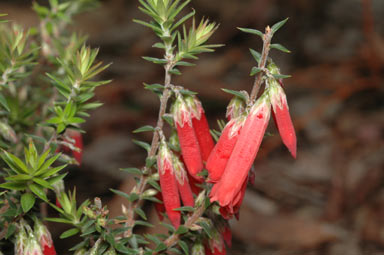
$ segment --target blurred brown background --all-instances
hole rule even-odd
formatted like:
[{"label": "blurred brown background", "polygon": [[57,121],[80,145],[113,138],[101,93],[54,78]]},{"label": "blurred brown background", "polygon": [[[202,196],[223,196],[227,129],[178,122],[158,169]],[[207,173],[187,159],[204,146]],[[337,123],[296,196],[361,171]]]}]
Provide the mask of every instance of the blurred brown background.
[{"label": "blurred brown background", "polygon": [[[274,135],[265,139],[255,164],[257,171],[255,186],[249,186],[239,221],[232,221],[235,242],[228,254],[299,255],[380,255],[384,254],[384,54],[384,0],[378,0],[209,0],[193,0],[191,4],[198,14],[220,23],[220,27],[213,37],[211,43],[224,43],[227,47],[220,48],[214,53],[202,55],[196,66],[182,69],[183,75],[174,79],[174,83],[198,92],[211,122],[211,128],[217,128],[216,119],[224,117],[226,105],[231,98],[219,88],[250,90],[253,80],[248,74],[254,62],[248,51],[249,46],[260,51],[261,41],[258,37],[241,33],[235,27],[250,27],[263,30],[265,26],[290,16],[289,22],[274,36],[274,41],[284,45],[293,52],[286,54],[274,51],[272,55],[284,74],[292,74],[292,78],[285,80],[285,87],[298,137],[298,159],[293,161],[272,124],[269,130]],[[161,56],[161,52],[150,47],[157,40],[150,30],[132,22],[133,18],[148,19],[137,10],[138,1],[126,0],[104,0],[101,7],[78,17],[71,28],[88,35],[91,46],[100,48],[100,59],[114,64],[104,73],[102,78],[113,79],[113,83],[97,90],[97,98],[105,104],[93,113],[86,125],[84,160],[81,168],[72,168],[68,180],[70,186],[77,185],[78,193],[85,197],[101,196],[115,214],[119,210],[121,201],[107,190],[111,187],[129,191],[130,179],[117,169],[124,167],[141,166],[146,153],[131,142],[132,137],[150,141],[149,134],[132,135],[132,131],[139,126],[156,123],[158,98],[142,88],[142,83],[162,83],[163,69],[145,61],[140,56]],[[31,1],[0,0],[0,13],[9,13],[9,18],[26,26],[37,25],[37,19],[31,8]]]}]

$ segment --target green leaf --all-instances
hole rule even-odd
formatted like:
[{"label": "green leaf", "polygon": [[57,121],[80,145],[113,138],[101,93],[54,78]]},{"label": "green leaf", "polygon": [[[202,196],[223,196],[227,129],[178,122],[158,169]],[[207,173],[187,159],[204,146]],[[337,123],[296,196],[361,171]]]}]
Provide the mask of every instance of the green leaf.
[{"label": "green leaf", "polygon": [[139,215],[142,219],[147,220],[147,218],[144,211],[140,208],[135,208],[135,213]]},{"label": "green leaf", "polygon": [[287,49],[287,48],[280,44],[271,44],[270,47],[271,48],[279,50],[286,53],[290,53],[291,51]]},{"label": "green leaf", "polygon": [[148,152],[149,152],[151,147],[148,143],[144,142],[134,139],[131,141],[137,145],[143,148]]},{"label": "green leaf", "polygon": [[16,224],[13,223],[9,225],[5,236],[5,239],[7,239],[13,235],[17,229]]},{"label": "green leaf", "polygon": [[172,26],[171,31],[175,30],[178,27],[182,24],[187,20],[193,16],[195,15],[195,10],[192,10],[192,11],[179,20],[176,24]]},{"label": "green leaf", "polygon": [[71,228],[73,229],[70,229],[64,232],[60,235],[60,239],[64,239],[72,236],[78,233],[79,233],[79,229],[75,228]]},{"label": "green leaf", "polygon": [[164,85],[158,84],[150,84],[144,83],[144,85],[145,89],[152,90],[162,90],[164,89]]},{"label": "green leaf", "polygon": [[176,211],[189,212],[191,212],[196,211],[194,210],[196,209],[190,206],[182,206],[184,207],[180,207],[172,210]]},{"label": "green leaf", "polygon": [[174,68],[168,71],[170,72],[168,73],[176,75],[181,75],[181,72],[176,68]]},{"label": "green leaf", "polygon": [[280,29],[288,20],[290,18],[287,18],[283,20],[279,22],[278,22],[271,27],[272,34],[273,33],[274,33]]},{"label": "green leaf", "polygon": [[132,194],[129,194],[128,200],[131,202],[133,202],[139,199],[140,198],[138,194],[134,193],[130,193]]},{"label": "green leaf", "polygon": [[143,56],[142,58],[150,62],[152,62],[156,64],[166,64],[167,62],[167,60],[165,59],[154,58],[152,57]]},{"label": "green leaf", "polygon": [[245,28],[241,28],[239,27],[237,28],[243,32],[252,34],[257,35],[263,39],[264,35],[261,31],[255,29]]},{"label": "green leaf", "polygon": [[291,77],[291,75],[277,74],[272,74],[272,76],[276,79],[283,79]]},{"label": "green leaf", "polygon": [[133,131],[133,133],[149,132],[150,130],[151,132],[155,131],[155,128],[149,125],[148,125],[141,127]]},{"label": "green leaf", "polygon": [[166,114],[161,117],[172,127],[174,126],[173,119],[174,118],[170,115]]},{"label": "green leaf", "polygon": [[212,233],[213,235],[211,227],[205,222],[201,222],[197,224],[200,225],[203,229],[206,234],[207,234],[210,239],[212,238]]},{"label": "green leaf", "polygon": [[188,246],[184,241],[180,240],[178,243],[178,244],[181,248],[183,250],[184,254],[189,255],[189,250]]},{"label": "green leaf", "polygon": [[158,42],[154,44],[151,46],[155,48],[165,49],[165,45],[162,43]]},{"label": "green leaf", "polygon": [[0,103],[9,113],[10,111],[10,109],[8,105],[7,101],[3,95],[1,93],[0,96]]},{"label": "green leaf", "polygon": [[52,176],[56,174],[67,166],[67,164],[60,166],[49,169],[44,173],[42,173],[41,177],[43,178],[47,178]]},{"label": "green leaf", "polygon": [[146,196],[142,198],[144,199],[152,202],[159,203],[160,203],[161,205],[162,201],[155,197],[151,196]]},{"label": "green leaf", "polygon": [[0,188],[2,188],[12,190],[23,190],[27,188],[25,187],[27,187],[25,183],[13,182],[8,182],[0,184]]},{"label": "green leaf", "polygon": [[260,53],[250,48],[250,50],[249,48],[250,52],[255,60],[256,60],[258,64],[260,63],[261,55]]},{"label": "green leaf", "polygon": [[47,196],[46,195],[44,191],[44,188],[39,185],[35,184],[31,184],[27,187],[29,187],[29,189],[41,199],[46,202],[48,202]]},{"label": "green leaf", "polygon": [[177,66],[195,66],[195,64],[193,63],[188,62],[184,61],[179,61],[174,65]]},{"label": "green leaf", "polygon": [[21,205],[24,213],[26,213],[34,206],[36,198],[35,197],[32,193],[26,193],[21,196]]},{"label": "green leaf", "polygon": [[127,199],[130,200],[130,194],[128,194],[124,192],[110,188],[110,192],[111,191],[114,193]]},{"label": "green leaf", "polygon": [[5,177],[5,180],[10,181],[20,182],[29,180],[33,178],[32,176],[25,174],[16,174],[18,175],[14,175],[7,177]]},{"label": "green leaf", "polygon": [[253,76],[262,71],[262,69],[257,67],[254,67],[251,69],[250,76]]},{"label": "green leaf", "polygon": [[43,219],[48,221],[60,223],[71,224],[72,222],[72,221],[67,219],[61,218],[45,218]]},{"label": "green leaf", "polygon": [[131,173],[129,174],[141,175],[143,174],[141,170],[137,168],[122,168],[119,170],[126,172]]},{"label": "green leaf", "polygon": [[167,249],[167,246],[162,242],[158,244],[155,249],[155,252],[160,252]]},{"label": "green leaf", "polygon": [[[5,151],[4,152],[5,154],[11,162],[15,164],[18,168],[19,169],[28,174],[29,173],[29,169],[28,168],[19,158],[12,154]],[[8,166],[12,168],[12,166],[10,165]]]},{"label": "green leaf", "polygon": [[150,157],[146,158],[146,166],[147,168],[151,168],[156,162],[157,161],[156,157]]},{"label": "green leaf", "polygon": [[134,22],[148,27],[154,30],[156,33],[161,34],[162,32],[161,28],[160,28],[153,24],[150,24],[150,23],[135,19],[133,19]]},{"label": "green leaf", "polygon": [[38,184],[45,188],[53,190],[53,188],[51,184],[45,180],[44,179],[35,177],[34,179],[33,177],[33,181]]},{"label": "green leaf", "polygon": [[46,174],[47,171],[50,166],[59,158],[61,154],[60,153],[50,158],[46,161],[41,166],[37,171],[35,174],[35,175]]},{"label": "green leaf", "polygon": [[167,228],[171,233],[175,232],[175,229],[173,225],[163,222],[160,222],[160,224]]},{"label": "green leaf", "polygon": [[176,230],[175,234],[184,234],[188,232],[189,230],[188,228],[183,225],[180,225],[178,229]]},{"label": "green leaf", "polygon": [[154,225],[148,222],[139,220],[136,220],[135,222],[135,226],[140,225],[147,227],[154,227]]},{"label": "green leaf", "polygon": [[161,192],[161,190],[160,186],[157,181],[153,180],[154,179],[150,179],[147,181],[148,183],[149,184],[157,190]]},{"label": "green leaf", "polygon": [[49,154],[50,150],[48,148],[39,158],[37,166],[38,169],[42,166]]},{"label": "green leaf", "polygon": [[231,94],[240,98],[244,101],[245,101],[246,103],[247,99],[244,94],[238,91],[226,89],[222,88],[223,91],[227,93]]},{"label": "green leaf", "polygon": [[184,95],[192,95],[190,96],[195,95],[199,93],[195,92],[185,89],[182,89],[178,91],[180,92],[180,93]]},{"label": "green leaf", "polygon": [[53,185],[59,181],[63,179],[64,179],[67,174],[68,173],[65,173],[63,174],[49,178],[48,180],[47,178],[47,182],[51,185]]}]

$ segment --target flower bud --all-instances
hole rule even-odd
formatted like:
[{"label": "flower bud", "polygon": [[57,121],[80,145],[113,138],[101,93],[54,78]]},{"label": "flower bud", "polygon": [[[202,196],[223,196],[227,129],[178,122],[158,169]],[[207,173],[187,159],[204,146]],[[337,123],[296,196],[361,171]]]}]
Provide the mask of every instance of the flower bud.
[{"label": "flower bud", "polygon": [[206,246],[205,253],[207,255],[225,255],[226,253],[226,249],[223,237],[221,233],[214,227],[212,229],[212,239],[211,237],[208,241],[208,245]]},{"label": "flower bud", "polygon": [[116,251],[115,250],[113,247],[111,247],[103,254],[106,255],[117,255]]},{"label": "flower bud", "polygon": [[270,88],[269,89],[269,95],[273,110],[272,115],[283,142],[290,152],[295,159],[296,155],[297,145],[296,136],[294,128],[289,112],[289,108],[287,102],[286,96],[283,89],[279,83],[275,80],[271,79],[269,83]]},{"label": "flower bud", "polygon": [[196,175],[203,169],[203,163],[199,143],[194,129],[192,124],[191,113],[192,115],[190,108],[184,100],[179,94],[173,107],[173,113],[174,121],[179,139],[180,146],[183,158],[186,165],[187,169],[191,176],[192,176],[198,180],[202,178]]},{"label": "flower bud", "polygon": [[201,242],[197,242],[192,246],[192,250],[191,254],[194,255],[205,255],[205,250],[203,244]]},{"label": "flower bud", "polygon": [[98,218],[97,221],[97,225],[102,226],[100,227],[105,227],[107,223],[107,220],[104,218]]},{"label": "flower bud", "polygon": [[83,213],[87,216],[92,219],[95,219],[97,217],[95,212],[90,208],[86,206],[83,206]]},{"label": "flower bud", "polygon": [[200,207],[205,201],[206,197],[205,190],[204,190],[200,192],[196,198],[195,202],[196,206],[196,207]]},{"label": "flower bud", "polygon": [[183,164],[180,160],[176,155],[173,155],[173,164],[175,172],[176,181],[178,186],[179,193],[182,200],[184,206],[189,206],[193,207],[194,205],[194,200],[193,195],[185,169]]},{"label": "flower bud", "polygon": [[74,255],[86,255],[87,254],[87,250],[85,248],[81,248],[81,249],[75,251]]},{"label": "flower bud", "polygon": [[54,246],[51,235],[49,231],[46,226],[42,224],[41,220],[36,219],[34,229],[35,235],[39,243],[44,255],[56,255],[55,247]]},{"label": "flower bud", "polygon": [[90,250],[89,253],[89,255],[97,255],[100,247],[101,241],[102,243],[101,239],[98,239]]},{"label": "flower bud", "polygon": [[155,196],[158,192],[157,190],[153,189],[147,189],[147,190],[143,192],[143,197],[150,197]]},{"label": "flower bud", "polygon": [[21,223],[21,225],[17,234],[16,233],[15,251],[15,255],[22,255],[26,254],[26,253],[27,234],[24,228]]},{"label": "flower bud", "polygon": [[17,136],[15,132],[12,128],[11,126],[4,122],[0,121],[0,132],[4,139],[9,141],[13,143],[17,143],[18,139],[17,140]]},{"label": "flower bud", "polygon": [[167,213],[168,217],[176,229],[180,226],[181,215],[180,211],[173,210],[180,207],[180,200],[177,183],[175,176],[173,164],[172,153],[169,149],[165,141],[163,139],[160,143],[159,152],[158,151],[157,162],[158,170],[160,178],[160,183],[164,205]]},{"label": "flower bud", "polygon": [[214,146],[214,142],[210,133],[209,125],[205,115],[205,113],[200,101],[194,96],[189,96],[184,99],[189,107],[191,113],[192,123],[199,144],[202,160],[206,162]]},{"label": "flower bud", "polygon": [[233,97],[229,104],[228,104],[226,113],[226,117],[229,121],[232,119],[239,117],[244,111],[246,107],[245,103],[243,99],[237,96]]},{"label": "flower bud", "polygon": [[[34,234],[30,231],[27,238],[25,249],[23,254],[26,255],[45,255],[42,251],[41,247],[39,243]],[[52,253],[55,254],[57,253]],[[48,252],[47,254],[49,254]]]}]

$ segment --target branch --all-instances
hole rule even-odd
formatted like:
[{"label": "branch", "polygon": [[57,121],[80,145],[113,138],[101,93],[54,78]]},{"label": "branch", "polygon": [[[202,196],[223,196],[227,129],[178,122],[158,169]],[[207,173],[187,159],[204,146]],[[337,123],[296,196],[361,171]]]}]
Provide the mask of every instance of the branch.
[{"label": "branch", "polygon": [[[265,30],[265,33],[263,37],[263,47],[261,55],[261,59],[258,66],[262,71],[264,69],[267,61],[270,49],[271,40],[273,35],[273,33],[270,27],[268,25]],[[257,96],[259,91],[262,84],[264,72],[259,72],[259,73],[255,79],[250,97],[250,104],[253,104]]]},{"label": "branch", "polygon": [[[187,220],[184,225],[185,227],[189,229],[194,226],[197,220],[201,217],[205,210],[205,204],[203,201],[202,203]],[[176,245],[180,238],[180,234],[177,234],[173,233],[172,235],[167,238],[164,242],[168,249]],[[153,252],[152,255],[156,255],[159,253],[157,252]]]},{"label": "branch", "polygon": [[[159,130],[163,130],[164,123],[163,116],[166,112],[167,105],[170,95],[171,79],[171,75],[169,71],[173,68],[174,64],[174,57],[172,53],[170,53],[171,48],[168,48],[166,54],[168,62],[165,66],[165,73],[164,90],[162,95],[160,99],[160,106],[157,123],[154,134],[152,140],[151,147],[149,152],[147,158],[153,158],[156,154],[157,150],[159,146]],[[148,178],[151,176],[151,171],[144,165],[143,169],[143,173],[147,173],[146,175],[142,174],[138,183],[132,190],[136,192],[139,196],[138,200],[129,203],[125,215],[127,218],[125,226],[130,228],[124,232],[124,237],[128,237],[132,235],[132,231],[135,221],[135,215],[134,211],[140,204],[142,200],[140,195],[144,192],[147,185]]]}]

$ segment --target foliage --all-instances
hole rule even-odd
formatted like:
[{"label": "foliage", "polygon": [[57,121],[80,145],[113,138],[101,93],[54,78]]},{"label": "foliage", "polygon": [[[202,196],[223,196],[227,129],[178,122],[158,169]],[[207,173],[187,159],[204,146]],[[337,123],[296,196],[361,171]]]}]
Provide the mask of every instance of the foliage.
[{"label": "foliage", "polygon": [[[213,175],[207,163],[214,145],[202,106],[195,93],[180,86],[172,85],[172,75],[181,75],[180,67],[193,66],[199,54],[213,51],[223,45],[206,43],[217,29],[217,24],[206,19],[196,22],[194,9],[182,16],[191,0],[139,0],[139,9],[149,17],[150,21],[133,20],[137,23],[152,29],[160,40],[152,46],[164,51],[163,57],[144,57],[144,59],[164,67],[165,77],[163,84],[144,84],[145,88],[160,96],[159,118],[156,127],[146,126],[136,129],[134,133],[153,132],[152,143],[134,140],[136,144],[145,149],[148,154],[142,169],[132,167],[121,169],[136,176],[136,185],[129,194],[114,189],[110,191],[129,200],[128,207],[122,206],[122,216],[110,218],[108,208],[102,205],[100,199],[88,200],[79,205],[76,199],[76,190],[66,192],[64,183],[67,165],[81,162],[81,124],[85,122],[90,110],[100,107],[101,103],[94,101],[95,89],[111,81],[98,80],[100,74],[109,66],[97,61],[98,50],[85,45],[86,37],[67,32],[74,16],[98,5],[98,0],[49,0],[48,7],[33,2],[33,8],[40,19],[40,26],[26,31],[2,18],[0,28],[0,145],[1,149],[0,220],[0,247],[13,242],[17,248],[23,238],[31,239],[33,222],[38,222],[38,218],[57,223],[62,223],[72,226],[59,237],[66,238],[76,235],[83,240],[69,250],[79,254],[196,254],[225,249],[225,233],[229,228],[226,220],[238,212],[245,189],[239,195],[241,199],[229,207],[213,202],[211,190],[213,186],[207,180]],[[283,20],[262,32],[254,29],[240,28],[243,32],[259,35],[263,40],[264,47],[261,53],[251,49],[251,54],[259,64],[252,68],[251,75],[256,75],[255,84],[250,97],[246,91],[223,90],[235,96],[236,115],[250,114],[257,103],[258,89],[265,83],[265,91],[271,91],[270,86],[281,93],[276,82],[289,76],[282,75],[267,55],[270,49],[290,52],[283,45],[270,43],[273,35],[287,20]],[[135,231],[138,226],[153,227],[142,208],[145,201],[164,207],[165,212],[159,209],[160,217],[169,217],[173,224],[162,223],[169,230],[167,235],[153,234],[141,234]],[[48,218],[40,208],[48,205],[56,211],[56,216]],[[163,132],[164,125],[169,125],[173,133],[168,138]],[[220,142],[221,131],[213,131],[214,137]],[[297,144],[289,143],[291,153]],[[170,182],[164,182],[166,177],[175,185],[170,189]],[[222,120],[221,125],[224,134],[226,124]],[[52,197],[56,197],[56,203],[52,203]]]}]

